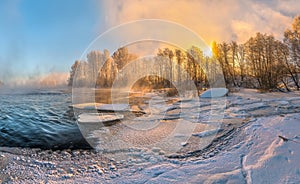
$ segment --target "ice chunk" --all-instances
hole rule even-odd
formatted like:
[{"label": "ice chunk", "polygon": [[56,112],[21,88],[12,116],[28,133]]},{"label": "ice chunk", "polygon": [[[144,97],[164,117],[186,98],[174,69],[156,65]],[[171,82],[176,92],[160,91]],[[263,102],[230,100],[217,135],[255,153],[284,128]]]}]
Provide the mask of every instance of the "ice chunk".
[{"label": "ice chunk", "polygon": [[228,94],[228,89],[226,88],[213,88],[209,89],[204,92],[199,96],[202,98],[214,98],[223,97]]},{"label": "ice chunk", "polygon": [[118,114],[107,114],[91,113],[82,113],[84,114],[80,114],[78,120],[79,123],[100,123],[109,122],[117,120],[120,120],[124,118],[124,115]]}]

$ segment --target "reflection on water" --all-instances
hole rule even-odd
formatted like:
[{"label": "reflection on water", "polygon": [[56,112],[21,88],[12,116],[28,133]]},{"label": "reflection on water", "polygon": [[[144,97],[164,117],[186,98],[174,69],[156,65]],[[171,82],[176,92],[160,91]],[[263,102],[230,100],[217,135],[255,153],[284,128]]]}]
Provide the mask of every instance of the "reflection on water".
[{"label": "reflection on water", "polygon": [[52,91],[32,91],[28,92],[19,92],[14,94],[8,93],[4,94],[0,94],[0,146],[19,147],[36,147],[45,149],[82,148],[90,148],[82,136],[75,121],[73,113],[68,107],[71,103],[71,94],[62,92]]}]

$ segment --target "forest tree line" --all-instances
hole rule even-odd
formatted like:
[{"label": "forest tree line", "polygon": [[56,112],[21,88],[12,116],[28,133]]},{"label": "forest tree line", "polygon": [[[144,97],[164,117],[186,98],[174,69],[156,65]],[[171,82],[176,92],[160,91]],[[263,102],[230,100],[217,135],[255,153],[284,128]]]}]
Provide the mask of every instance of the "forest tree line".
[{"label": "forest tree line", "polygon": [[[211,86],[211,81],[216,81],[219,68],[221,69],[224,77],[225,83],[228,88],[239,87],[255,88],[264,90],[275,89],[290,91],[294,89],[299,90],[300,86],[299,73],[300,75],[300,15],[294,18],[291,28],[286,30],[283,34],[284,40],[276,40],[273,35],[258,33],[241,45],[234,41],[228,43],[224,42],[220,43],[212,42],[212,56],[209,57],[204,55],[200,48],[194,46],[185,51],[178,49],[164,48],[158,50],[156,58],[143,58],[145,64],[150,59],[159,60],[163,60],[166,64],[158,68],[158,76],[148,76],[141,81],[150,85],[156,83],[155,87],[170,87],[172,82],[184,82],[192,79],[198,88],[206,88]],[[138,59],[137,55],[130,53],[126,47],[119,49],[111,55],[107,50],[102,51],[92,51],[87,56],[87,61],[77,61],[72,65],[68,82],[69,86],[83,86],[90,85],[89,82],[93,82],[94,87],[111,87],[118,73],[120,73],[124,67],[132,61]]]}]

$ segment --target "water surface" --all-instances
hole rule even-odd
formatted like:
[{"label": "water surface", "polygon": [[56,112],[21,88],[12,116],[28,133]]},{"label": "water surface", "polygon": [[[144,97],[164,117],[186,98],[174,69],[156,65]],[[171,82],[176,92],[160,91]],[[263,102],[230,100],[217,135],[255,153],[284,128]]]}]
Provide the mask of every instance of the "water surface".
[{"label": "water surface", "polygon": [[0,146],[17,147],[33,147],[45,149],[84,148],[90,148],[89,146],[82,136],[74,118],[73,110],[68,107],[71,103],[72,96],[71,93],[56,91],[31,90],[33,91],[8,91],[0,93]]}]

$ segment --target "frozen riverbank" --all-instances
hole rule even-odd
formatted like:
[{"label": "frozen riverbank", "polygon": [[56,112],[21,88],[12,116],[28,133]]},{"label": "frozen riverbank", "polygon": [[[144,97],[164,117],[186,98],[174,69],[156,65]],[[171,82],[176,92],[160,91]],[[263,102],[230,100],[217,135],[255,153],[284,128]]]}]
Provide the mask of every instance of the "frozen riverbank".
[{"label": "frozen riverbank", "polygon": [[140,172],[134,173],[129,170],[122,170],[119,178],[115,179],[112,183],[117,182],[129,183],[137,181],[152,183],[182,183],[186,182],[191,183],[279,183],[300,183],[300,144],[291,141],[285,142],[278,137],[278,135],[284,135],[298,140],[300,136],[300,124],[299,126],[300,115],[296,114],[292,114],[285,117],[277,116],[265,118],[259,118],[254,122],[250,124],[237,133],[235,137],[229,141],[229,145],[220,153],[213,157],[205,159],[193,158],[184,161],[172,162],[168,161],[158,164],[151,164],[146,167]]},{"label": "frozen riverbank", "polygon": [[[223,125],[224,129],[233,131],[223,131],[218,134],[214,142],[203,151],[199,150],[195,154],[178,159],[171,159],[159,154],[159,150],[153,150],[149,152],[141,159],[131,160],[124,162],[110,160],[93,151],[67,150],[54,152],[28,149],[8,149],[2,148],[0,156],[1,163],[0,167],[1,171],[0,179],[8,183],[35,183],[42,182],[65,183],[71,182],[80,183],[182,183],[287,183],[300,183],[300,146],[297,142],[300,136],[300,97],[295,93],[281,93],[261,94],[251,90],[244,90],[238,93],[231,94],[227,99],[228,103],[226,106]],[[296,142],[289,141],[285,142],[277,136],[280,135],[290,138]],[[197,142],[192,141],[188,143],[192,146]]]}]

